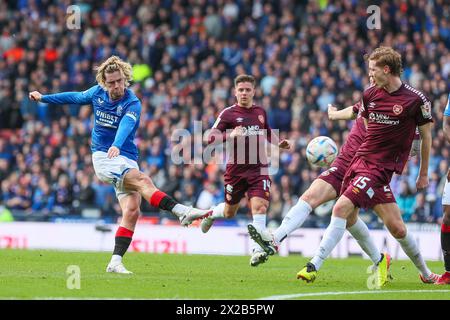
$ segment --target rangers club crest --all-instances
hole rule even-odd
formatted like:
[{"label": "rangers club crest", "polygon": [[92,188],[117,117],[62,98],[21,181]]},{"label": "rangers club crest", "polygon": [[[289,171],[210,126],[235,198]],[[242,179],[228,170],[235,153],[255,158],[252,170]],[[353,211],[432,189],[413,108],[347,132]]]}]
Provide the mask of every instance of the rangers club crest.
[{"label": "rangers club crest", "polygon": [[123,111],[123,107],[124,106],[120,105],[117,107],[117,111],[116,112],[118,116],[121,116]]},{"label": "rangers club crest", "polygon": [[400,105],[394,105],[393,107],[393,111],[395,115],[398,115],[402,113],[403,109],[404,108]]},{"label": "rangers club crest", "polygon": [[258,115],[258,118],[261,123],[264,124],[264,116],[262,115]]}]

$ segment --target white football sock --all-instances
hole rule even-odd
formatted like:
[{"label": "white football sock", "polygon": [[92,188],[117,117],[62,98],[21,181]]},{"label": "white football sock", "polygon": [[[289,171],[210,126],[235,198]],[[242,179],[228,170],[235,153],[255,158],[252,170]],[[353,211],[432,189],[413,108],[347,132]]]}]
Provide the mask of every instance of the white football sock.
[{"label": "white football sock", "polygon": [[[266,227],[266,214],[253,214],[253,225],[256,229],[258,231],[264,230]],[[252,244],[251,247],[252,251],[256,249],[259,251],[263,250],[262,249],[257,243],[252,240]]]},{"label": "white football sock", "polygon": [[172,210],[172,214],[173,212],[177,217],[181,217],[190,210],[190,208],[184,205],[177,203]]},{"label": "white football sock", "polygon": [[315,255],[311,260],[311,263],[316,267],[316,271],[320,269],[324,261],[330,254],[335,247],[341,239],[345,232],[346,228],[346,219],[341,218],[332,216],[330,223],[325,232],[323,238]]},{"label": "white football sock", "polygon": [[224,218],[224,213],[225,203],[223,202],[221,203],[220,203],[216,206],[213,208],[213,212],[211,216],[212,219],[223,218]]},{"label": "white football sock", "polygon": [[112,255],[110,263],[114,265],[116,265],[122,262],[122,256],[118,255]]},{"label": "white football sock", "polygon": [[350,233],[355,239],[358,243],[362,249],[370,258],[375,266],[379,262],[381,258],[381,254],[370,236],[369,230],[366,224],[358,217],[357,222],[352,226],[347,229]]},{"label": "white football sock", "polygon": [[412,235],[408,232],[406,236],[402,239],[397,239],[405,253],[411,260],[422,275],[428,278],[432,273],[426,264],[420,252],[416,242]]},{"label": "white football sock", "polygon": [[311,206],[305,201],[299,198],[298,203],[291,207],[287,214],[282,221],[281,225],[275,230],[273,234],[275,243],[278,245],[291,233],[302,225],[312,210]]}]

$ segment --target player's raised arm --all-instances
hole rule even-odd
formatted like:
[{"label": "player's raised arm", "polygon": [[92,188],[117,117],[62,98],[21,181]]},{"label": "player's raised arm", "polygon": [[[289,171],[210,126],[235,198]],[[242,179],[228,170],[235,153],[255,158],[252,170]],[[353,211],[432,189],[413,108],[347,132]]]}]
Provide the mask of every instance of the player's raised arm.
[{"label": "player's raised arm", "polygon": [[40,101],[45,103],[62,104],[78,104],[82,105],[91,103],[94,92],[98,89],[98,86],[96,85],[85,91],[81,92],[65,92],[53,94],[46,95],[42,95],[40,92],[36,91],[29,93],[30,100],[36,101]]},{"label": "player's raised arm", "polygon": [[356,119],[357,115],[357,111],[355,114],[354,107],[355,106],[349,106],[341,110],[339,110],[334,106],[332,104],[328,104],[328,118],[331,120],[351,120]]},{"label": "player's raised arm", "polygon": [[416,182],[416,187],[418,190],[426,188],[428,185],[428,173],[429,159],[432,141],[431,122],[428,122],[423,125],[418,127],[419,129],[421,139],[420,156],[421,154],[420,161],[419,175]]}]

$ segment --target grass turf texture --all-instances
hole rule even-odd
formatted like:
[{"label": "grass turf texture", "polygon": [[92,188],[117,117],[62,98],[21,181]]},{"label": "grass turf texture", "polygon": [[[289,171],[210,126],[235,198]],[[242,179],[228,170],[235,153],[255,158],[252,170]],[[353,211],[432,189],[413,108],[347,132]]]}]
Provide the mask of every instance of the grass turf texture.
[{"label": "grass turf texture", "polygon": [[[17,250],[1,249],[0,254],[0,299],[173,299],[237,299],[241,300],[266,298],[289,299],[356,299],[360,300],[377,299],[450,299],[450,286],[439,286],[421,283],[412,262],[404,260],[394,260],[391,269],[394,280],[380,290],[369,290],[366,283],[369,276],[366,271],[371,261],[360,258],[334,259],[327,260],[314,283],[309,284],[296,279],[296,274],[309,259],[297,256],[284,257],[272,256],[267,263],[256,267],[249,267],[249,256],[188,255],[127,253],[124,260],[126,266],[134,275],[109,274],[105,272],[110,253],[48,251],[44,250]],[[67,268],[70,264],[79,266],[81,273],[80,277],[81,289],[67,289]],[[442,262],[430,262],[429,267],[434,271],[440,273],[443,269]]]}]

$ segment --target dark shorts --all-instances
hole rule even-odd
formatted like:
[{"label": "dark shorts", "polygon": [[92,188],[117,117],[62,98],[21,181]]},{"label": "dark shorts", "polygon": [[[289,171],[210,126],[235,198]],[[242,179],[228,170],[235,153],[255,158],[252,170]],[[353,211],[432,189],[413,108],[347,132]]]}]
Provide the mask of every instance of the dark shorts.
[{"label": "dark shorts", "polygon": [[365,208],[372,208],[379,204],[396,202],[395,197],[386,181],[390,181],[390,177],[392,177],[392,173],[374,164],[365,161],[361,159],[354,159],[344,178],[342,186],[342,194],[349,198],[356,207]]},{"label": "dark shorts", "polygon": [[346,172],[348,168],[348,164],[344,164],[343,162],[335,161],[330,168],[320,174],[318,178],[326,182],[332,186],[335,190],[336,191],[336,195],[340,195],[342,186],[342,183]]},{"label": "dark shorts", "polygon": [[232,205],[239,203],[242,198],[246,196],[250,199],[253,197],[259,197],[270,201],[270,188],[271,180],[269,176],[260,175],[252,177],[231,176],[225,175],[224,178],[225,201],[227,204]]}]

